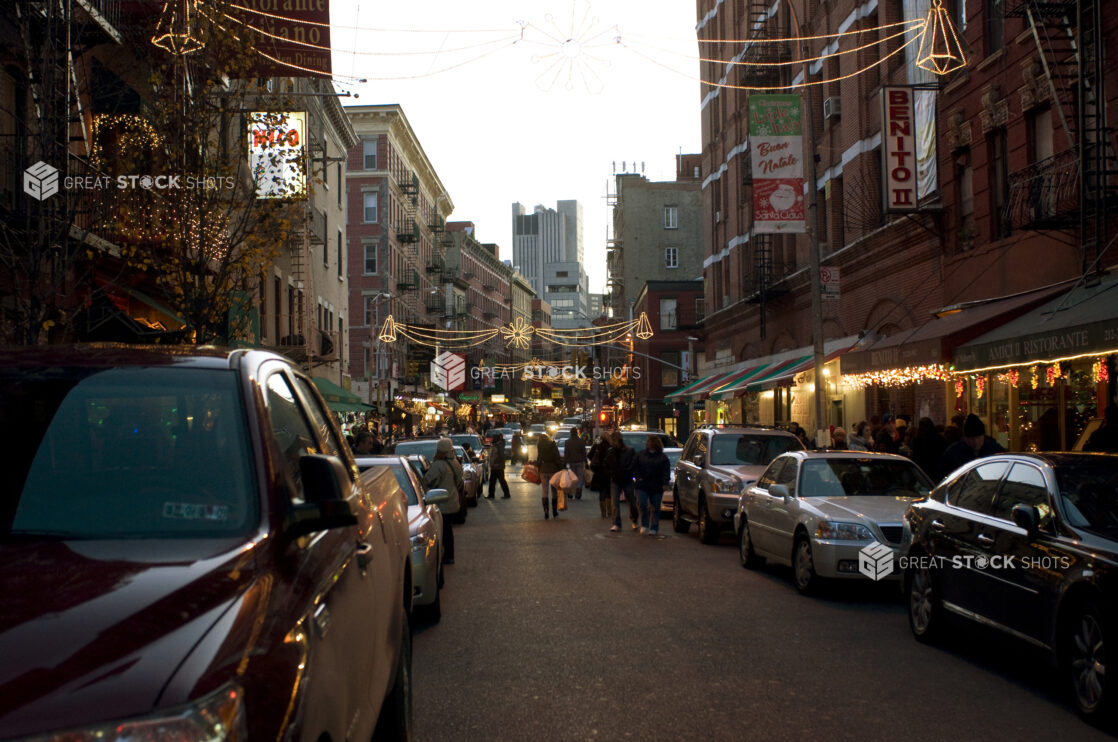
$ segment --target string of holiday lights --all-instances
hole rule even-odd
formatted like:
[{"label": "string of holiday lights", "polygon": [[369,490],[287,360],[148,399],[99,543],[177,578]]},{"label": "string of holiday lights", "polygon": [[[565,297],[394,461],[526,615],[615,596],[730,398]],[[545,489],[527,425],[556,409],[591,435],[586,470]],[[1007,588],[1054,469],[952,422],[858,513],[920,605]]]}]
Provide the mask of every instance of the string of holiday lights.
[{"label": "string of holiday lights", "polygon": [[535,328],[519,316],[509,323],[493,329],[477,330],[463,330],[422,327],[396,322],[392,314],[387,317],[377,337],[381,341],[391,343],[397,341],[399,335],[419,344],[429,346],[444,346],[450,349],[474,347],[489,341],[500,335],[508,346],[524,349],[530,347],[533,337],[538,335],[541,340],[566,347],[584,347],[613,343],[632,334],[642,339],[649,339],[653,334],[647,315],[643,311],[638,318],[630,321],[586,328]]},{"label": "string of holiday lights", "polygon": [[921,366],[841,375],[843,383],[856,389],[860,389],[870,386],[895,387],[932,380],[945,381],[951,380],[952,372],[941,363]]}]

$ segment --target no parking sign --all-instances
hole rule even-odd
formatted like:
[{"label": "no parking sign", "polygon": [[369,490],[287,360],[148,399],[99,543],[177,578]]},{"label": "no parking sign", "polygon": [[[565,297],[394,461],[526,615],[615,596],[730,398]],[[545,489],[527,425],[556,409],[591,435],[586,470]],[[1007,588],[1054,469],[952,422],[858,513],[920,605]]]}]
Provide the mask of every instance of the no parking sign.
[{"label": "no parking sign", "polygon": [[840,271],[838,267],[832,267],[828,266],[820,269],[822,289],[822,297],[836,299],[840,297]]}]

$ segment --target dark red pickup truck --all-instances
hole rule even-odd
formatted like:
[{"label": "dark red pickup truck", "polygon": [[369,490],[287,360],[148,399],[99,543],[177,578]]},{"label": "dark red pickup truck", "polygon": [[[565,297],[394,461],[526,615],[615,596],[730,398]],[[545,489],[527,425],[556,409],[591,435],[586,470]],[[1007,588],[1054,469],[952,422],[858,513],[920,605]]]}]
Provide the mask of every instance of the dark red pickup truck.
[{"label": "dark red pickup truck", "polygon": [[390,471],[364,483],[337,427],[308,377],[283,357],[263,351],[79,346],[0,349],[0,466],[4,472],[0,510],[0,737],[50,740],[141,739],[297,740],[399,738],[408,734],[411,708],[410,569],[406,501]]}]

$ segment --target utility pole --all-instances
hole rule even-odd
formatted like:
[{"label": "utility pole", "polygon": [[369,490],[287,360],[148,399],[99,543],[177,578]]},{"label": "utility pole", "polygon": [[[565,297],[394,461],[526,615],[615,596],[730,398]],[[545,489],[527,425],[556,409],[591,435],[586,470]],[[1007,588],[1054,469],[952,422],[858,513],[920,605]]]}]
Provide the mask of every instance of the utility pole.
[{"label": "utility pole", "polygon": [[[805,40],[800,43],[803,62],[803,113],[806,117],[808,147],[806,180],[809,195],[806,230],[809,237],[811,310],[814,366],[815,434],[814,439],[817,446],[830,442],[824,438],[826,390],[824,383],[823,368],[825,357],[822,324],[822,292],[820,246],[817,228],[818,218],[816,159],[814,137],[814,118],[810,106],[810,94],[808,86],[809,72],[807,60],[811,57],[809,43]],[[789,2],[789,9],[800,37],[808,36],[804,25],[797,16],[793,5]]]}]

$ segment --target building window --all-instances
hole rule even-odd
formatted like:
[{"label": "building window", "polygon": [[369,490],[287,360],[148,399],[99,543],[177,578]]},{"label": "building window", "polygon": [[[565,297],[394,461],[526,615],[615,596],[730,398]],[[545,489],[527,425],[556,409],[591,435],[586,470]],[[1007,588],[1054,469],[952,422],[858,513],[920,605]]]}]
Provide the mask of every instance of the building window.
[{"label": "building window", "polygon": [[680,365],[681,355],[679,351],[668,351],[661,353],[661,386],[665,388],[674,388],[679,386],[680,382]]},{"label": "building window", "polygon": [[339,206],[343,206],[343,201],[342,194],[344,189],[343,187],[344,183],[343,166],[339,161],[336,165],[338,188],[337,202]]},{"label": "building window", "polygon": [[337,268],[339,278],[344,277],[343,268],[344,263],[343,256],[343,235],[341,230],[339,229],[337,233]]},{"label": "building window", "polygon": [[676,330],[678,325],[677,316],[677,300],[673,298],[660,299],[659,314],[660,312],[660,330]]},{"label": "building window", "polygon": [[372,275],[376,274],[378,269],[377,248],[377,244],[363,244],[364,252],[364,275]]},{"label": "building window", "polygon": [[1004,0],[985,0],[986,18],[986,28],[987,56],[1005,48],[1005,16],[1004,11],[1005,7]]},{"label": "building window", "polygon": [[559,278],[563,278],[568,277],[568,271],[557,271],[556,273],[556,277]]},{"label": "building window", "polygon": [[678,248],[673,247],[665,248],[665,267],[672,269],[679,267],[678,260]]},{"label": "building window", "polygon": [[998,240],[1007,237],[1010,232],[1010,225],[1007,217],[1006,208],[1008,200],[1008,178],[1006,130],[1003,128],[992,131],[987,140],[989,151],[989,167],[991,226],[991,241]]},{"label": "building window", "polygon": [[674,206],[664,206],[664,229],[678,229],[678,207]]},{"label": "building window", "polygon": [[378,204],[378,193],[363,193],[364,223],[379,223]]},{"label": "building window", "polygon": [[970,162],[970,156],[967,152],[962,154],[956,159],[955,168],[955,180],[958,203],[955,210],[957,221],[957,250],[962,251],[973,249],[977,230],[974,213],[973,172]]},{"label": "building window", "polygon": [[377,139],[370,139],[363,142],[364,165],[364,169],[369,170],[373,170],[377,169]]},{"label": "building window", "polygon": [[697,297],[694,304],[695,314],[694,324],[700,324],[705,318],[705,297]]}]

